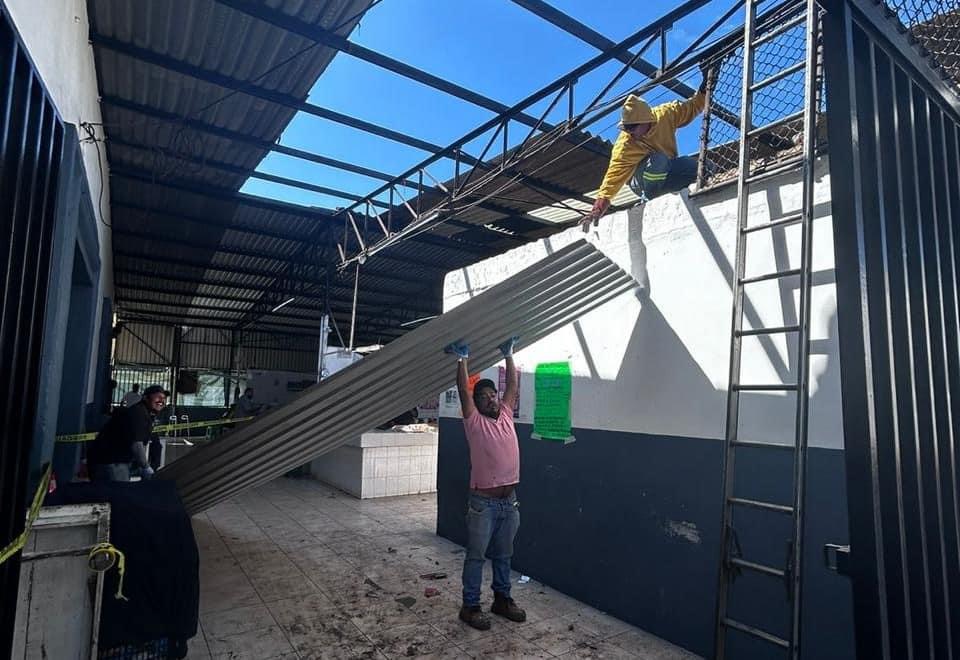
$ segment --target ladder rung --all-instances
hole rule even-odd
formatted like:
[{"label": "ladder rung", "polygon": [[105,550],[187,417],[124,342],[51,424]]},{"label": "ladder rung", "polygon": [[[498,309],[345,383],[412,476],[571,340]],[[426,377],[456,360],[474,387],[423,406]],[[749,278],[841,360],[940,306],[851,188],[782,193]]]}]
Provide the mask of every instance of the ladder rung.
[{"label": "ladder rung", "polygon": [[778,271],[769,273],[762,275],[743,278],[740,279],[740,284],[749,284],[764,281],[784,278],[801,274],[802,270],[798,268],[796,269],[790,269],[783,271]]},{"label": "ladder rung", "polygon": [[789,641],[760,629],[740,622],[727,617],[723,619],[723,624],[729,627],[751,635],[763,640],[784,648],[790,648]]},{"label": "ladder rung", "polygon": [[749,90],[751,93],[768,86],[792,74],[803,70],[806,66],[806,61],[801,61],[758,82],[750,86]]},{"label": "ladder rung", "polygon": [[730,558],[729,562],[736,566],[775,577],[785,577],[786,573],[784,570],[779,569],[762,564],[745,560],[738,558]]},{"label": "ladder rung", "polygon": [[743,228],[740,232],[747,234],[763,230],[795,224],[803,220],[803,213],[798,213],[793,215],[775,220],[747,227]]},{"label": "ladder rung", "polygon": [[804,159],[802,156],[784,162],[771,169],[755,174],[747,176],[744,180],[746,185],[752,185],[781,175],[796,170],[798,166],[802,165]]},{"label": "ladder rung", "polygon": [[773,39],[798,25],[805,23],[806,19],[805,13],[787,22],[773,30],[758,37],[751,43],[754,48],[759,45]]},{"label": "ladder rung", "polygon": [[776,334],[794,332],[798,332],[800,329],[800,325],[789,325],[785,326],[781,326],[753,329],[741,330],[737,331],[737,336],[750,336]]},{"label": "ladder rung", "polygon": [[793,507],[789,505],[782,505],[763,501],[744,498],[730,497],[727,501],[731,504],[755,508],[789,514],[793,513]]},{"label": "ladder rung", "polygon": [[798,388],[797,384],[793,383],[771,384],[748,384],[734,383],[731,388],[737,391],[753,392],[768,391],[796,391]]},{"label": "ladder rung", "polygon": [[747,137],[751,138],[779,127],[788,124],[793,121],[803,118],[805,112],[803,109],[775,121],[751,130],[747,132]]},{"label": "ladder rung", "polygon": [[737,447],[741,447],[765,449],[777,449],[794,451],[795,447],[794,445],[775,443],[768,443],[752,441],[733,440],[730,445]]}]

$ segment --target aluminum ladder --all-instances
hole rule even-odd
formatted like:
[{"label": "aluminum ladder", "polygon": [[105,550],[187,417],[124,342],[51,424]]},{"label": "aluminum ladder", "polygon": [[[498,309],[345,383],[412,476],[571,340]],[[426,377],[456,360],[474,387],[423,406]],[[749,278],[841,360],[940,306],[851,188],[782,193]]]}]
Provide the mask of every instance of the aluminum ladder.
[{"label": "aluminum ladder", "polygon": [[[800,657],[801,583],[804,523],[804,489],[806,473],[809,357],[810,351],[810,305],[814,171],[816,151],[817,55],[820,10],[815,0],[805,0],[805,13],[799,3],[793,16],[758,34],[757,1],[746,0],[745,9],[738,192],[738,229],[733,294],[733,309],[727,413],[723,457],[723,506],[715,634],[715,659],[727,658],[727,635],[747,635],[778,648],[792,660]],[[742,572],[753,572],[784,582],[790,615],[785,637],[729,616],[732,581]],[[734,496],[736,453],[745,446],[757,451],[789,452],[793,454],[792,501],[789,505]],[[786,445],[740,440],[740,392],[782,392],[795,397],[796,405],[794,445]],[[761,509],[771,515],[792,517],[791,536],[785,567],[771,566],[742,557],[734,523],[734,511],[743,508]],[[798,341],[796,379],[794,383],[757,384],[740,382],[743,337],[787,335],[795,332]],[[796,325],[743,329],[745,290],[753,283],[800,277],[799,311]],[[746,277],[747,235],[793,224],[802,225],[800,263],[797,268]],[[802,168],[802,204],[799,213],[748,226],[748,197],[754,185]],[[804,71],[804,109],[759,128],[753,125],[754,93],[800,71]],[[803,154],[762,172],[751,172],[750,145],[768,130],[803,118]],[[805,26],[804,53],[802,60],[760,81],[753,80],[756,48],[801,25]]]}]

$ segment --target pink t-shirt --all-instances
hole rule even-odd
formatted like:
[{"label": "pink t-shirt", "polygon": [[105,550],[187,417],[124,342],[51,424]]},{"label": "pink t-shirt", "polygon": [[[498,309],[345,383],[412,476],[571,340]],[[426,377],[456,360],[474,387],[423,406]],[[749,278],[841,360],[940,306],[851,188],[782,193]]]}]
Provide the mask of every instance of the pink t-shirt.
[{"label": "pink t-shirt", "polygon": [[483,489],[515,484],[519,482],[519,452],[518,441],[513,421],[513,409],[501,401],[498,419],[493,419],[477,411],[463,420],[465,431],[470,453],[471,466],[470,487]]}]

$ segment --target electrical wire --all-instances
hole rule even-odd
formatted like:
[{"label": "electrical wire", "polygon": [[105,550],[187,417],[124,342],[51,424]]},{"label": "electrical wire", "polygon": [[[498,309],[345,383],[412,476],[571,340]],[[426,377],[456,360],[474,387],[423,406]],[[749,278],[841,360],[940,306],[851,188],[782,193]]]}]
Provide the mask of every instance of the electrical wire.
[{"label": "electrical wire", "polygon": [[108,224],[104,219],[103,212],[103,199],[105,187],[105,181],[103,167],[103,162],[106,158],[105,154],[101,152],[100,145],[106,138],[98,138],[93,124],[86,122],[81,122],[80,127],[87,136],[79,141],[83,144],[92,143],[95,147],[97,154],[97,162],[99,177],[99,190],[97,200],[97,211],[98,219],[106,228],[112,228],[112,224]]}]

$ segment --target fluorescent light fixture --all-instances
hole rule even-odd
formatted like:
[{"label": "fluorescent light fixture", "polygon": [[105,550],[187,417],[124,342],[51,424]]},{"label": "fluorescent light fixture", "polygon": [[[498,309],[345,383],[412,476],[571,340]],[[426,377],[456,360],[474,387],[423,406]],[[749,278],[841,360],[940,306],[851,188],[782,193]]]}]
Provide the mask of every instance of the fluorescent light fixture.
[{"label": "fluorescent light fixture", "polygon": [[271,311],[271,313],[276,312],[296,299],[295,297],[292,297],[287,300],[274,307]]}]

